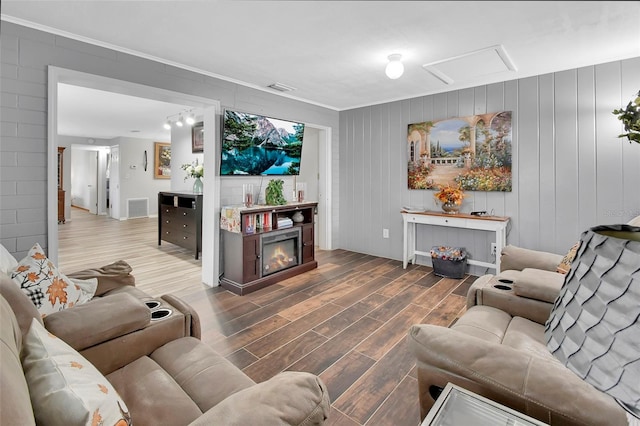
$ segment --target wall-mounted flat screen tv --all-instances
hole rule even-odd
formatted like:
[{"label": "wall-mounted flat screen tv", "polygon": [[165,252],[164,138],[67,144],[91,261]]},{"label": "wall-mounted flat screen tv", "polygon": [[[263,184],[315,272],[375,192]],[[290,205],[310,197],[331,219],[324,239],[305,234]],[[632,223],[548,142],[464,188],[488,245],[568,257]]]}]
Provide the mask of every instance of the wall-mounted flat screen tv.
[{"label": "wall-mounted flat screen tv", "polygon": [[223,118],[223,127],[220,176],[239,175],[299,175],[304,131],[304,123],[290,121],[226,109]]}]

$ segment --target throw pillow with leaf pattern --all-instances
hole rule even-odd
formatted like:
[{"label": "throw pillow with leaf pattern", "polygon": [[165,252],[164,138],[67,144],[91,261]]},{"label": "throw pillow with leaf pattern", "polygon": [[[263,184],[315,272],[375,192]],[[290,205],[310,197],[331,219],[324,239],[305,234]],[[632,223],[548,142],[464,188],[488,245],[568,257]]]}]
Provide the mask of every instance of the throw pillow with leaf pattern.
[{"label": "throw pillow with leaf pattern", "polygon": [[571,247],[567,253],[563,258],[560,263],[557,267],[556,272],[563,274],[567,274],[571,268],[572,263],[576,255],[580,245],[580,242],[577,242]]},{"label": "throw pillow with leaf pattern", "polygon": [[36,243],[30,250],[25,258],[20,261],[10,274],[12,280],[17,283],[25,294],[29,297],[43,317],[47,315],[91,300],[97,288],[97,280],[71,280],[59,271],[55,265],[48,259],[40,245]]}]

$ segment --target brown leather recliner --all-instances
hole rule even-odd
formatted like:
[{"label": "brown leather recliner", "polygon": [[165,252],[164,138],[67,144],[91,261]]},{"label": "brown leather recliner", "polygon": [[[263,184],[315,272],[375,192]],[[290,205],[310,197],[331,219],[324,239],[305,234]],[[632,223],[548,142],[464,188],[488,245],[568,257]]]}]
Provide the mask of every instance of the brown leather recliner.
[{"label": "brown leather recliner", "polygon": [[503,272],[499,276],[486,275],[477,279],[467,294],[467,311],[450,328],[423,324],[411,326],[408,334],[409,346],[417,360],[420,406],[423,419],[448,381],[523,413],[552,425],[602,425],[615,426],[628,424],[624,410],[609,396],[597,390],[585,382],[554,358],[547,349],[544,334],[545,323],[562,282],[549,282],[532,272],[533,279],[524,284],[521,275],[519,285],[509,279],[510,275]]},{"label": "brown leather recliner", "polygon": [[330,407],[327,390],[318,377],[309,373],[286,372],[262,383],[257,384],[231,363],[199,340],[199,319],[191,308],[177,297],[164,295],[160,304],[172,311],[171,315],[156,321],[151,321],[151,313],[144,301],[152,298],[134,287],[133,277],[127,272],[117,272],[108,267],[68,275],[77,278],[98,277],[98,297],[91,301],[45,317],[43,321],[32,303],[13,282],[4,276],[0,277],[0,425],[33,425],[39,417],[30,400],[30,391],[21,360],[23,340],[34,318],[91,362],[116,390],[128,408],[133,425],[197,425],[242,425],[246,424],[319,425],[327,418]]}]

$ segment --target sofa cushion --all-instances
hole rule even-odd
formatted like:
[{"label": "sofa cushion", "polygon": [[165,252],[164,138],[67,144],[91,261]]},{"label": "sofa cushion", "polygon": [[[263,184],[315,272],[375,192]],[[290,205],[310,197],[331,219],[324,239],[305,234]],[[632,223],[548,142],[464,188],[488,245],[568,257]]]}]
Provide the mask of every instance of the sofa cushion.
[{"label": "sofa cushion", "polygon": [[[190,337],[186,337],[168,343],[154,351],[150,356],[155,361],[173,378],[198,406],[202,412],[206,411],[229,396],[243,389],[252,386],[256,383],[225,358],[197,339]],[[210,385],[215,382],[215,386]]]},{"label": "sofa cushion", "polygon": [[[36,425],[31,405],[28,386],[23,373],[20,357],[20,352],[22,344],[22,334],[15,316],[12,311],[10,304],[4,297],[0,295],[0,400],[2,404],[0,408],[0,425],[16,425],[25,426]],[[12,281],[10,284],[15,287]]]},{"label": "sofa cushion", "polygon": [[35,317],[38,321],[42,322],[41,316],[35,306],[16,284],[7,276],[2,275],[0,278],[0,293],[7,301],[11,307],[20,327],[21,331],[23,335],[27,333],[31,326],[32,321]]},{"label": "sofa cushion", "polygon": [[151,313],[147,306],[139,299],[126,293],[103,298],[97,298],[85,304],[47,316],[43,319],[46,329],[63,339],[70,346],[79,351],[87,348],[133,332],[150,325]]},{"label": "sofa cushion", "polygon": [[451,328],[468,335],[477,337],[486,341],[500,344],[504,338],[507,329],[512,318],[508,313],[492,307],[481,305],[476,305],[466,311],[465,313]]},{"label": "sofa cushion", "polygon": [[303,372],[283,372],[266,381],[240,391],[230,396],[197,419],[191,426],[234,426],[257,425],[296,425],[305,426],[322,425],[329,415],[330,407],[329,395],[326,387],[318,377],[312,374]]},{"label": "sofa cushion", "polygon": [[515,276],[513,287],[515,294],[522,297],[553,303],[558,296],[563,283],[565,276],[554,272],[530,268],[525,268]]},{"label": "sofa cushion", "polygon": [[14,256],[2,245],[0,243],[0,273],[7,275],[9,275],[14,268],[18,266],[18,263]]},{"label": "sofa cushion", "polygon": [[87,424],[102,424],[107,425],[126,424],[129,419],[127,407],[106,378],[96,370],[94,366],[60,339],[51,334],[38,322],[34,319],[30,329],[24,338],[22,363],[30,394],[34,412],[38,423],[52,425]]},{"label": "sofa cushion", "polygon": [[91,300],[97,288],[97,280],[73,283],[70,279],[58,271],[57,267],[49,260],[37,242],[27,254],[11,272],[11,277],[32,301],[42,316],[56,312]]},{"label": "sofa cushion", "polygon": [[[106,376],[125,401],[130,409],[132,423],[136,426],[179,425],[186,425],[201,416],[202,412],[189,396],[184,392],[180,386],[165,370],[149,357],[143,356]],[[219,378],[214,381],[210,381],[206,386],[215,387],[224,380]]]},{"label": "sofa cushion", "polygon": [[98,281],[98,287],[95,294],[97,296],[101,296],[110,291],[125,286],[135,286],[135,278],[131,274],[132,268],[128,263],[123,260],[119,260],[110,264],[97,268],[91,268],[69,274],[69,278],[87,279],[96,278]]}]

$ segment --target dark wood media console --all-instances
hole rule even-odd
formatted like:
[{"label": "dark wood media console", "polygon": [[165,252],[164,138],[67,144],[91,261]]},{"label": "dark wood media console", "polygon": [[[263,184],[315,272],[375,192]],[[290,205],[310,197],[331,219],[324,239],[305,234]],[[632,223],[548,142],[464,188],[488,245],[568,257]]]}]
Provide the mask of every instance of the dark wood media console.
[{"label": "dark wood media console", "polygon": [[[222,209],[221,225],[223,231],[224,274],[220,281],[222,287],[241,296],[318,267],[314,251],[314,219],[317,203],[313,202],[302,203],[293,203],[282,206],[257,206],[249,208],[239,207],[226,207]],[[298,221],[293,220],[295,214]]]}]

